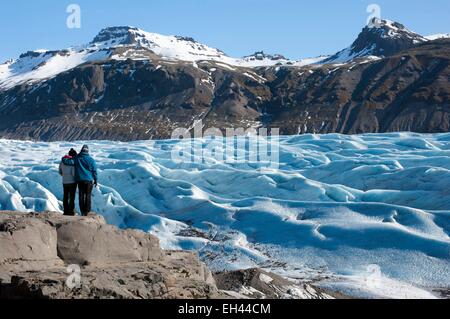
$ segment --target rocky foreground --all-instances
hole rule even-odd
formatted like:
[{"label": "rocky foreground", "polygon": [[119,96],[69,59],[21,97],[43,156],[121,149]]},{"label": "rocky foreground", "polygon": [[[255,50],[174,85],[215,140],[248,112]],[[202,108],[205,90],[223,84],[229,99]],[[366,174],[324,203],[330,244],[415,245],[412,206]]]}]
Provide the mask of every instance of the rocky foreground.
[{"label": "rocky foreground", "polygon": [[96,215],[85,217],[65,217],[57,213],[29,214],[10,212],[0,212],[0,298],[87,299],[95,298],[144,299],[162,298],[167,299],[255,298],[330,298],[331,296],[320,289],[309,285],[299,285],[285,279],[258,269],[212,274],[194,252],[176,251],[162,251],[157,237],[135,230],[122,230],[107,224],[103,217]]}]

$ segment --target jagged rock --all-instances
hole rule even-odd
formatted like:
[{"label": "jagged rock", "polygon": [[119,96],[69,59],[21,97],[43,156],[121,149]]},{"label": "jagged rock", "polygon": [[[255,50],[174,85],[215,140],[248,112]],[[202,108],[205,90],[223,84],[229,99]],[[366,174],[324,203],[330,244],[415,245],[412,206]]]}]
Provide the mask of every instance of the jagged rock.
[{"label": "jagged rock", "polygon": [[11,278],[11,283],[2,287],[0,297],[5,298],[29,298],[62,299],[72,298],[79,299],[89,299],[96,298],[107,299],[111,298],[118,299],[149,299],[162,298],[166,299],[185,298],[210,298],[221,297],[214,283],[209,280],[210,276],[207,271],[194,254],[183,252],[171,252],[167,257],[155,262],[112,264],[101,267],[88,266],[81,269],[81,286],[70,289],[66,284],[69,275],[65,268],[59,268],[33,272],[18,273]]},{"label": "jagged rock", "polygon": [[33,218],[27,218],[21,215],[6,213],[0,215],[0,273],[5,274],[8,270],[15,271],[62,265],[62,261],[57,254],[57,230],[41,220]]},{"label": "jagged rock", "polygon": [[[1,212],[0,217],[0,280],[0,298],[48,298],[52,299],[69,298],[126,298],[215,298],[221,295],[210,272],[194,252],[161,251],[158,239],[152,235],[133,230],[120,230],[113,226],[107,225],[102,217],[95,215],[84,217],[65,217],[57,213],[29,214]],[[74,273],[68,271],[67,266],[74,264],[80,267],[81,284],[71,290],[66,283]]]},{"label": "jagged rock", "polygon": [[248,270],[228,271],[214,274],[215,279],[218,287],[226,293],[235,298],[268,299],[332,299],[333,297],[322,289],[309,284],[298,284],[274,274],[258,269],[246,269]]},{"label": "jagged rock", "polygon": [[111,264],[125,262],[138,262],[155,261],[161,259],[162,255],[162,251],[159,247],[159,242],[156,237],[137,231],[130,230],[126,231],[122,231],[112,226],[106,224],[104,220],[100,223],[96,223],[91,220],[71,220],[57,226],[58,242],[58,254],[65,262],[69,263],[85,265],[96,264]]}]

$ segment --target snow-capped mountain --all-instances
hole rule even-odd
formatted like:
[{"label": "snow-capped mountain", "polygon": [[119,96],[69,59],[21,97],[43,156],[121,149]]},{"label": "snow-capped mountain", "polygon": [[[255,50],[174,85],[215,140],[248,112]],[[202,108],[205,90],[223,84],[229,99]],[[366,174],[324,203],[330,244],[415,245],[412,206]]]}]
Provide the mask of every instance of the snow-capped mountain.
[{"label": "snow-capped mountain", "polygon": [[168,36],[147,32],[134,27],[123,26],[119,27],[111,27],[103,29],[89,44],[58,51],[48,51],[44,50],[30,51],[22,55],[17,60],[9,60],[0,66],[0,88],[7,89],[19,84],[30,82],[31,83],[54,77],[56,75],[88,62],[111,60],[150,60],[156,56],[168,61],[182,61],[187,62],[212,61],[238,67],[265,67],[277,65],[291,65],[302,66],[322,61],[324,57],[294,61],[288,59],[280,55],[267,55],[261,52],[242,58],[232,58],[219,50],[200,43],[191,38],[176,36]]},{"label": "snow-capped mountain", "polygon": [[55,51],[30,51],[22,55],[16,60],[11,60],[0,66],[0,89],[8,89],[20,84],[28,82],[36,82],[51,78],[63,72],[74,68],[84,63],[108,59],[111,54],[106,50],[98,50],[76,49],[72,48],[67,50]]},{"label": "snow-capped mountain", "polygon": [[426,42],[426,38],[416,33],[409,30],[403,25],[394,21],[379,19],[374,19],[372,25],[365,27],[351,46],[337,53],[328,59],[325,60],[324,63],[345,63],[358,58],[376,58],[389,56],[403,50],[411,48],[419,44]]},{"label": "snow-capped mountain", "polygon": [[106,139],[127,140],[170,138],[174,129],[182,127],[192,128],[201,119],[205,127],[240,127],[244,128],[267,127],[280,128],[282,134],[387,132],[396,131],[445,132],[450,130],[450,84],[450,40],[431,41],[408,30],[399,23],[383,20],[378,27],[365,27],[351,47],[331,57],[321,56],[316,58],[293,61],[282,56],[259,52],[243,58],[233,58],[218,50],[185,37],[160,35],[131,27],[116,27],[103,29],[89,44],[58,51],[31,51],[0,65],[0,137],[52,140]]},{"label": "snow-capped mountain", "polygon": [[86,62],[101,61],[109,59],[122,60],[130,59],[137,60],[150,60],[154,54],[166,59],[186,61],[213,60],[230,64],[237,61],[228,57],[221,51],[196,42],[192,39],[173,36],[165,36],[148,32],[132,27],[110,27],[102,30],[90,44],[59,51],[34,51],[21,55],[17,60],[11,61],[0,66],[0,88],[10,88],[18,84],[26,82],[33,82],[52,77],[63,72],[74,68]]},{"label": "snow-capped mountain", "polygon": [[247,56],[246,56],[241,60],[241,64],[244,64],[248,66],[271,66],[275,64],[283,64],[292,63],[292,61],[291,61],[280,54],[267,54],[263,51],[258,51],[251,55]]},{"label": "snow-capped mountain", "polygon": [[87,48],[92,49],[104,49],[111,50],[121,48],[125,48],[131,50],[135,50],[135,52],[131,52],[124,50],[112,57],[117,59],[124,58],[140,59],[138,58],[147,58],[145,55],[139,56],[139,50],[150,51],[159,56],[169,59],[188,61],[212,60],[230,63],[234,62],[234,60],[218,49],[212,48],[197,42],[191,38],[176,36],[166,36],[154,33],[147,32],[137,28],[124,26],[126,27],[114,27],[103,29],[94,39]]},{"label": "snow-capped mountain", "polygon": [[445,39],[450,38],[450,33],[441,33],[443,34],[438,34],[430,35],[425,37],[426,39],[431,41],[441,39]]},{"label": "snow-capped mountain", "polygon": [[57,51],[40,50],[27,52],[15,60],[10,60],[0,65],[0,88],[8,89],[22,83],[33,83],[48,79],[85,63],[109,60],[151,60],[155,58],[171,61],[195,62],[202,61],[211,61],[235,67],[253,68],[279,66],[288,66],[301,67],[313,64],[327,64],[348,62],[358,58],[373,59],[384,57],[424,42],[430,39],[445,38],[445,34],[437,35],[426,38],[406,29],[402,24],[387,20],[377,20],[378,26],[365,27],[354,43],[349,47],[330,57],[324,56],[299,60],[291,60],[280,54],[273,55],[260,52],[241,58],[234,58],[227,55],[222,51],[198,42],[188,37],[168,36],[147,32],[135,27],[125,26],[105,28],[88,44]]},{"label": "snow-capped mountain", "polygon": [[312,58],[308,58],[294,61],[287,58],[280,54],[267,54],[263,51],[259,51],[251,55],[244,57],[235,64],[244,67],[260,67],[283,66],[293,66],[300,67],[314,64],[319,63],[329,57],[327,56],[321,56]]}]

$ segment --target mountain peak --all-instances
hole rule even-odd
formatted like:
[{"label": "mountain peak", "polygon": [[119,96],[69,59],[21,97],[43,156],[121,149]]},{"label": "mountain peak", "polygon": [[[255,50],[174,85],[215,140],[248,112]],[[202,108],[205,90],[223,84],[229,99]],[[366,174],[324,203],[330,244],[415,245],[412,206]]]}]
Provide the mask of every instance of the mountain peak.
[{"label": "mountain peak", "polygon": [[409,30],[402,24],[391,20],[374,18],[371,22],[371,24],[365,27],[362,32],[367,32],[374,33],[381,37],[386,38],[405,37],[414,38],[412,39],[422,40],[423,38],[422,36],[416,33]]},{"label": "mountain peak", "polygon": [[283,55],[279,54],[267,54],[263,51],[258,51],[253,54],[248,56],[245,56],[243,59],[247,61],[254,61],[259,60],[257,61],[270,60],[274,61],[283,60],[287,60]]},{"label": "mountain peak", "polygon": [[442,39],[446,39],[450,38],[450,33],[440,33],[442,34],[438,34],[430,35],[425,37],[427,40],[432,41]]},{"label": "mountain peak", "polygon": [[374,18],[371,22],[371,24],[364,27],[362,31],[352,45],[329,58],[326,62],[329,63],[342,63],[350,61],[356,58],[360,58],[373,56],[380,57],[385,57],[390,56],[399,52],[413,47],[419,44],[427,41],[427,39],[420,35],[407,29],[403,24],[393,21],[385,19],[380,19]]},{"label": "mountain peak", "polygon": [[108,27],[101,30],[93,40],[91,43],[113,42],[114,40],[118,44],[132,44],[133,38],[134,33],[139,31],[139,29],[134,27],[128,26],[116,26],[114,27]]},{"label": "mountain peak", "polygon": [[370,28],[376,28],[383,27],[393,29],[405,29],[406,31],[406,27],[402,24],[398,22],[392,20],[376,18],[376,17],[371,20],[371,25],[367,26]]},{"label": "mountain peak", "polygon": [[192,37],[180,36],[167,36],[159,34],[147,32],[136,27],[130,26],[115,26],[102,29],[93,40],[90,44],[108,44],[112,47],[122,45],[140,45],[146,47],[152,46],[152,44],[158,45],[158,42],[163,41],[167,41],[172,43],[177,42],[183,42],[192,45],[199,44]]}]

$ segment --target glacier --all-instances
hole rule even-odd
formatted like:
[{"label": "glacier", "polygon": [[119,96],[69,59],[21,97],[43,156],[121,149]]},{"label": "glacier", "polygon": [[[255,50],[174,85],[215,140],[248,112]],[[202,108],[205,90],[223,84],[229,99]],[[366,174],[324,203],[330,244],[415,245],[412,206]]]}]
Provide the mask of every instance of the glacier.
[{"label": "glacier", "polygon": [[[88,144],[100,170],[100,185],[93,193],[93,209],[106,218],[108,222],[123,228],[133,228],[152,233],[159,237],[163,248],[196,250],[209,267],[215,270],[261,267],[294,280],[307,281],[356,297],[410,298],[434,298],[440,296],[438,291],[449,291],[450,284],[450,134],[389,133],[348,136],[339,134],[289,136],[279,137],[279,168],[267,167],[256,161],[229,163],[212,160],[178,163],[172,159],[172,150],[187,141],[175,140],[123,142],[101,141],[49,143],[0,139],[0,209],[26,212],[62,211],[62,189],[57,167],[62,156],[72,147],[79,149],[84,143]],[[206,146],[208,139],[196,139],[194,143]]]}]

